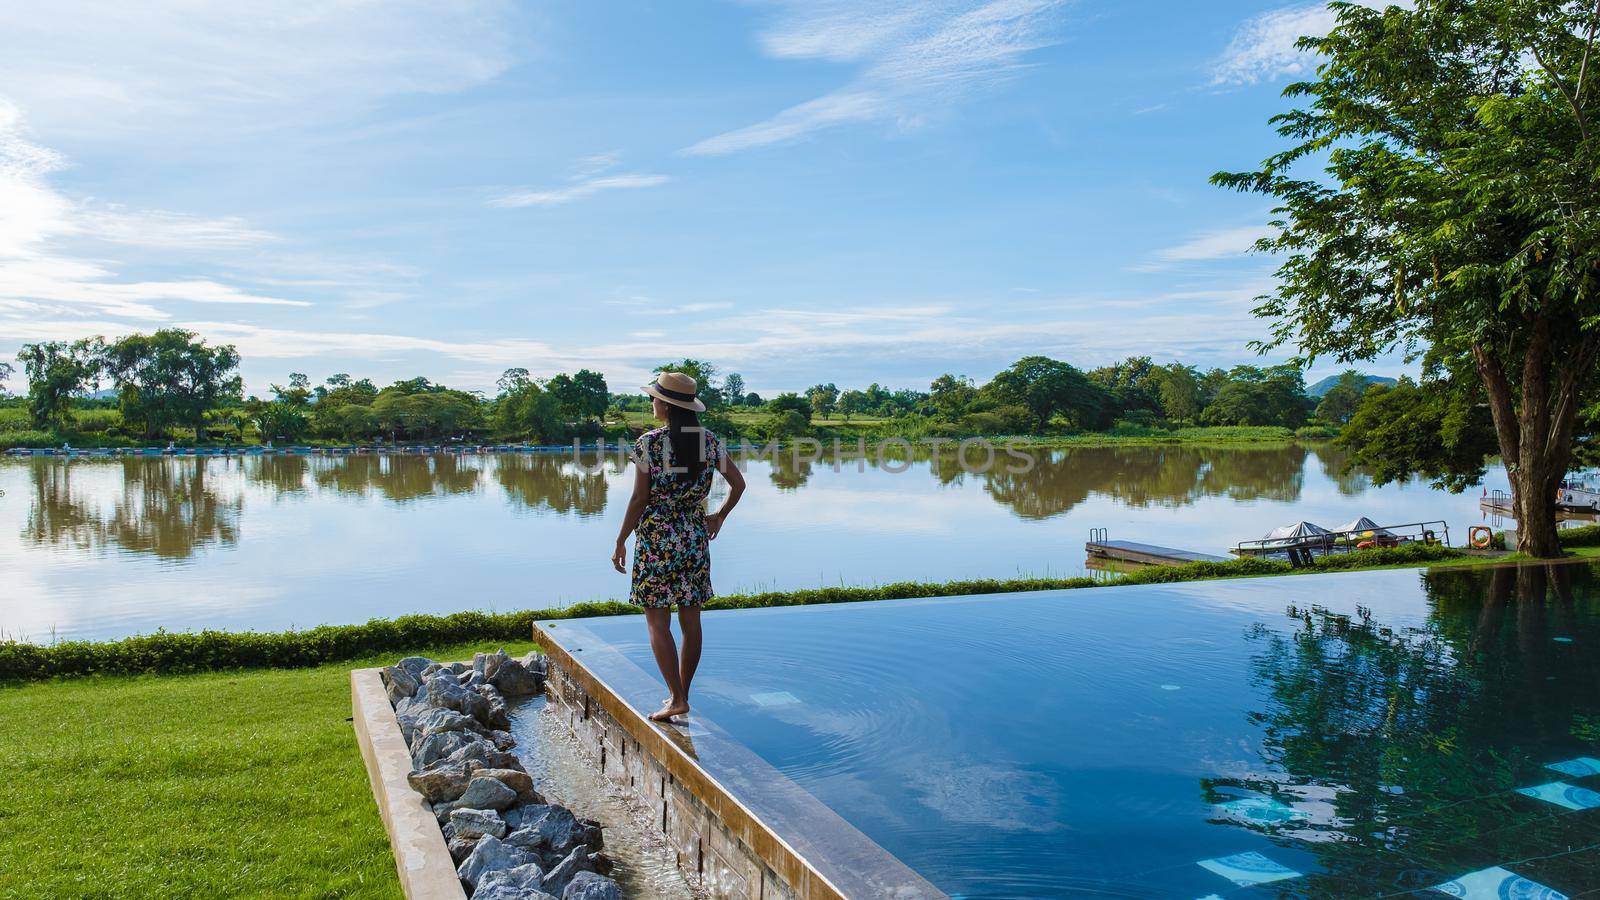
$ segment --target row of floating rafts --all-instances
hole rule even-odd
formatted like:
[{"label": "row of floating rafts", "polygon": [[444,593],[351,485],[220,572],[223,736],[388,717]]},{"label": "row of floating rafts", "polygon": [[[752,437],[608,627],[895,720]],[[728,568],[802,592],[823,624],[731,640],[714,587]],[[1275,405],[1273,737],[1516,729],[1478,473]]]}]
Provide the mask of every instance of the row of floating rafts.
[{"label": "row of floating rafts", "polygon": [[[276,447],[267,445],[214,448],[177,447],[172,444],[165,448],[73,448],[67,445],[60,448],[15,448],[4,451],[4,455],[15,457],[84,457],[95,458],[176,456],[182,457],[291,456],[335,456],[389,454],[431,455],[442,454],[464,454],[473,455],[505,453],[552,452],[572,451],[571,445],[411,445],[389,446],[323,447],[298,446]],[[581,451],[596,451],[603,448],[593,444],[580,446]]]}]

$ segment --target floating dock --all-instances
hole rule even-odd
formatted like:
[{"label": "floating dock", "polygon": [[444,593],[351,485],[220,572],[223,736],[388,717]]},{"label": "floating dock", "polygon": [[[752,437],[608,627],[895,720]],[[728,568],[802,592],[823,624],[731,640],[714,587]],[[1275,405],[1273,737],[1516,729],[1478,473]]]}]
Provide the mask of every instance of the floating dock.
[{"label": "floating dock", "polygon": [[1090,559],[1132,563],[1143,565],[1179,565],[1197,562],[1226,562],[1226,557],[1125,540],[1102,539],[1086,541],[1085,549]]}]

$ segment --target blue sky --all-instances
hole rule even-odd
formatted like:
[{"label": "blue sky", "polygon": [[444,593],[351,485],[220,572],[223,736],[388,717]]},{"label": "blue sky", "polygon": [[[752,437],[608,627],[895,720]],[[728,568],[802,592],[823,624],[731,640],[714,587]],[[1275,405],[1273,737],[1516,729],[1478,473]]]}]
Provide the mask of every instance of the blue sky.
[{"label": "blue sky", "polygon": [[239,347],[251,390],[303,370],[317,380],[340,371],[387,381],[420,373],[459,387],[486,388],[510,365],[544,375],[589,366],[623,389],[669,358],[703,357],[765,394],[818,382],[919,388],[944,371],[985,379],[1018,356],[1041,352],[1088,367],[1137,353],[1213,366],[1252,360],[1246,341],[1265,335],[1250,299],[1271,285],[1272,261],[1242,253],[1267,220],[1268,203],[1208,186],[1212,171],[1250,166],[1277,146],[1266,122],[1289,78],[1313,65],[1291,42],[1331,21],[1320,6],[1245,2],[606,2],[93,3],[68,1],[0,8],[0,354],[25,342],[181,326]]}]

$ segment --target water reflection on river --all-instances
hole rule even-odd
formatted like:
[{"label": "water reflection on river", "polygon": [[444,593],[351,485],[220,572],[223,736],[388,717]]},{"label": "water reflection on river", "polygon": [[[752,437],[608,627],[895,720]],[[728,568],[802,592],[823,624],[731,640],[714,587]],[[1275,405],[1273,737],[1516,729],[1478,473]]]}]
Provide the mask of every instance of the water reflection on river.
[{"label": "water reflection on river", "polygon": [[[13,460],[0,463],[0,562],[8,575],[0,606],[0,633],[33,640],[67,637],[101,638],[166,629],[304,627],[413,612],[544,607],[626,594],[627,580],[610,569],[608,555],[633,477],[619,457],[523,454],[495,456],[400,456]],[[1453,530],[1481,520],[1475,495],[1454,496],[1414,483],[1375,488],[1361,475],[1341,475],[1337,452],[1296,446],[1222,449],[1184,446],[1038,450],[1024,473],[1001,461],[989,472],[966,471],[953,453],[918,453],[913,461],[749,459],[744,464],[751,488],[714,550],[718,591],[959,578],[1080,574],[1087,529],[1107,526],[1113,536],[1212,552],[1294,519],[1334,525],[1363,514],[1387,523],[1447,518]],[[1488,486],[1506,487],[1497,470]]]}]

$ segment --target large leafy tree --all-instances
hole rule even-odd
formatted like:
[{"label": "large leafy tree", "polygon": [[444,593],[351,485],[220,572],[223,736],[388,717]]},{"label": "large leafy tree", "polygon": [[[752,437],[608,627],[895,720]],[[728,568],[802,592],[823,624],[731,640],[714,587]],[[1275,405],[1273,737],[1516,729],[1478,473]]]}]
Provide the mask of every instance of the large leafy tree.
[{"label": "large leafy tree", "polygon": [[24,345],[16,357],[23,365],[28,384],[29,415],[35,427],[61,430],[71,427],[73,400],[95,384],[102,370],[102,341],[98,338],[70,342],[52,341]]},{"label": "large leafy tree", "polygon": [[573,375],[559,374],[552,377],[543,386],[555,398],[561,409],[562,415],[572,421],[597,420],[603,417],[609,404],[609,393],[607,384],[602,374],[586,369],[581,369]]},{"label": "large leafy tree", "polygon": [[1029,410],[1040,430],[1045,429],[1052,418],[1059,415],[1075,427],[1094,428],[1104,424],[1112,405],[1112,399],[1108,393],[1090,381],[1084,373],[1070,364],[1042,356],[1030,356],[1020,360],[998,374],[985,386],[984,391],[1003,403],[1017,404]]},{"label": "large leafy tree", "polygon": [[1203,419],[1207,424],[1251,426],[1272,425],[1296,427],[1304,422],[1307,404],[1303,376],[1299,368],[1293,365],[1266,367],[1238,366],[1228,373],[1228,378],[1204,410]]},{"label": "large leafy tree", "polygon": [[126,421],[143,423],[147,438],[157,436],[173,425],[185,424],[194,428],[197,441],[204,438],[206,412],[239,396],[243,384],[237,372],[240,357],[233,345],[208,346],[191,331],[175,328],[160,330],[148,335],[132,334],[105,345],[103,354],[104,366],[118,388],[121,410]]},{"label": "large leafy tree", "polygon": [[1303,363],[1322,355],[1365,361],[1399,348],[1414,353],[1429,347],[1431,379],[1471,383],[1491,412],[1497,446],[1513,485],[1520,551],[1543,557],[1558,555],[1553,496],[1570,463],[1581,412],[1599,391],[1600,317],[1595,294],[1600,267],[1600,186],[1595,139],[1600,104],[1593,53],[1600,12],[1593,0],[1419,0],[1409,8],[1375,9],[1335,2],[1337,24],[1327,36],[1303,38],[1300,45],[1325,57],[1315,79],[1286,88],[1298,107],[1272,120],[1290,145],[1252,172],[1218,173],[1217,184],[1276,197],[1279,234],[1260,245],[1283,254],[1279,286],[1256,310],[1276,322],[1269,346],[1294,345]]}]

